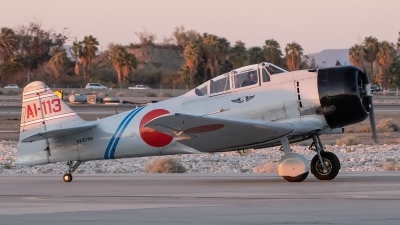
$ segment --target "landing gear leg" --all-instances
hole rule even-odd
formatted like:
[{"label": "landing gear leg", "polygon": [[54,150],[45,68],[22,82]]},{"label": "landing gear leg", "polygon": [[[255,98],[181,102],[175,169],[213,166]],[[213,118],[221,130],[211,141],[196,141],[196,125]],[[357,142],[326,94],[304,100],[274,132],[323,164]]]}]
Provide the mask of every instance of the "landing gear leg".
[{"label": "landing gear leg", "polygon": [[308,160],[303,156],[297,153],[292,153],[292,149],[290,148],[288,139],[286,137],[281,140],[282,147],[280,148],[284,151],[285,155],[280,159],[278,167],[278,171],[279,175],[283,177],[286,181],[293,182],[300,182],[304,181],[307,177],[309,173],[309,167]]},{"label": "landing gear leg", "polygon": [[[317,151],[317,155],[314,156],[311,162],[311,172],[317,179],[322,180],[330,180],[334,179],[337,175],[340,169],[340,162],[336,155],[333,153],[324,151],[323,147],[318,135],[313,135],[313,142],[309,149]],[[315,146],[315,148],[312,147]]]},{"label": "landing gear leg", "polygon": [[80,161],[76,161],[75,165],[74,162],[75,161],[68,161],[67,164],[69,167],[69,168],[68,172],[63,175],[63,178],[64,182],[71,182],[73,178],[72,175],[72,174],[79,166],[82,162],[82,161],[78,160]]}]

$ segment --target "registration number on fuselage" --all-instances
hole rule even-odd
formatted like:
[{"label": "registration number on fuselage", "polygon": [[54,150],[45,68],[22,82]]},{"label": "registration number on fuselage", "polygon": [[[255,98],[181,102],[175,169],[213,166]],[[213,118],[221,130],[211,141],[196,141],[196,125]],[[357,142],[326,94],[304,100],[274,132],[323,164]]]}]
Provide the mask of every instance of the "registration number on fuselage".
[{"label": "registration number on fuselage", "polygon": [[76,143],[81,143],[88,142],[93,140],[93,137],[87,137],[85,138],[84,138],[76,140],[78,142]]}]

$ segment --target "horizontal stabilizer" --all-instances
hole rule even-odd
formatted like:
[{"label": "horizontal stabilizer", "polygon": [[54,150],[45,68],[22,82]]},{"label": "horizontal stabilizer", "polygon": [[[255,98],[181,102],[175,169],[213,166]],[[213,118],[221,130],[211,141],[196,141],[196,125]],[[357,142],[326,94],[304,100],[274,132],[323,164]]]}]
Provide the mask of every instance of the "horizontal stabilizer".
[{"label": "horizontal stabilizer", "polygon": [[77,134],[92,129],[98,125],[93,123],[91,124],[87,124],[79,126],[67,128],[58,129],[54,130],[44,131],[27,137],[20,141],[23,143],[49,139],[54,138],[58,138]]}]

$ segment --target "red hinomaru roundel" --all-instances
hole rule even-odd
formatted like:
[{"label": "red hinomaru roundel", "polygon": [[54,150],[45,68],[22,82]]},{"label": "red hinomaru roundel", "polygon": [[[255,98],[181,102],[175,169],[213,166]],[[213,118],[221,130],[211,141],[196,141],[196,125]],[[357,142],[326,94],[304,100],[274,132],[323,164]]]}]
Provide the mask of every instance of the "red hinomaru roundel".
[{"label": "red hinomaru roundel", "polygon": [[144,116],[140,122],[139,129],[139,131],[140,135],[144,142],[151,146],[156,147],[163,147],[169,144],[173,139],[173,137],[172,137],[148,127],[143,126],[151,120],[162,115],[169,114],[170,112],[166,110],[162,109],[156,109],[149,112]]}]

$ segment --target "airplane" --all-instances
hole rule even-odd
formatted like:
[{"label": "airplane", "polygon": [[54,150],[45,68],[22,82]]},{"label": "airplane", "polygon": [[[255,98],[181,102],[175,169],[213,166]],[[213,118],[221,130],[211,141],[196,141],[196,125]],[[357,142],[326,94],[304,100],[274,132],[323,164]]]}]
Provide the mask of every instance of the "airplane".
[{"label": "airplane", "polygon": [[[319,180],[332,180],[338,175],[340,168],[340,161],[334,153],[325,151],[319,135],[344,133],[344,126],[360,122],[370,117],[373,136],[376,142],[376,132],[372,101],[373,93],[379,91],[379,87],[371,85],[365,72],[354,66],[345,66],[304,70],[289,72],[270,63],[265,62],[239,68],[211,79],[183,95],[94,121],[86,121],[82,119],[43,82],[37,81],[30,83],[24,88],[21,118],[19,147],[16,165],[38,165],[59,162],[67,162],[68,170],[63,176],[64,182],[71,182],[73,173],[81,163],[92,160],[104,160],[137,157],[235,151],[281,146],[283,155],[278,164],[278,174],[290,182],[303,182],[310,172]],[[310,163],[302,154],[292,152],[290,144],[312,138],[312,143],[309,150],[317,152]]]}]

